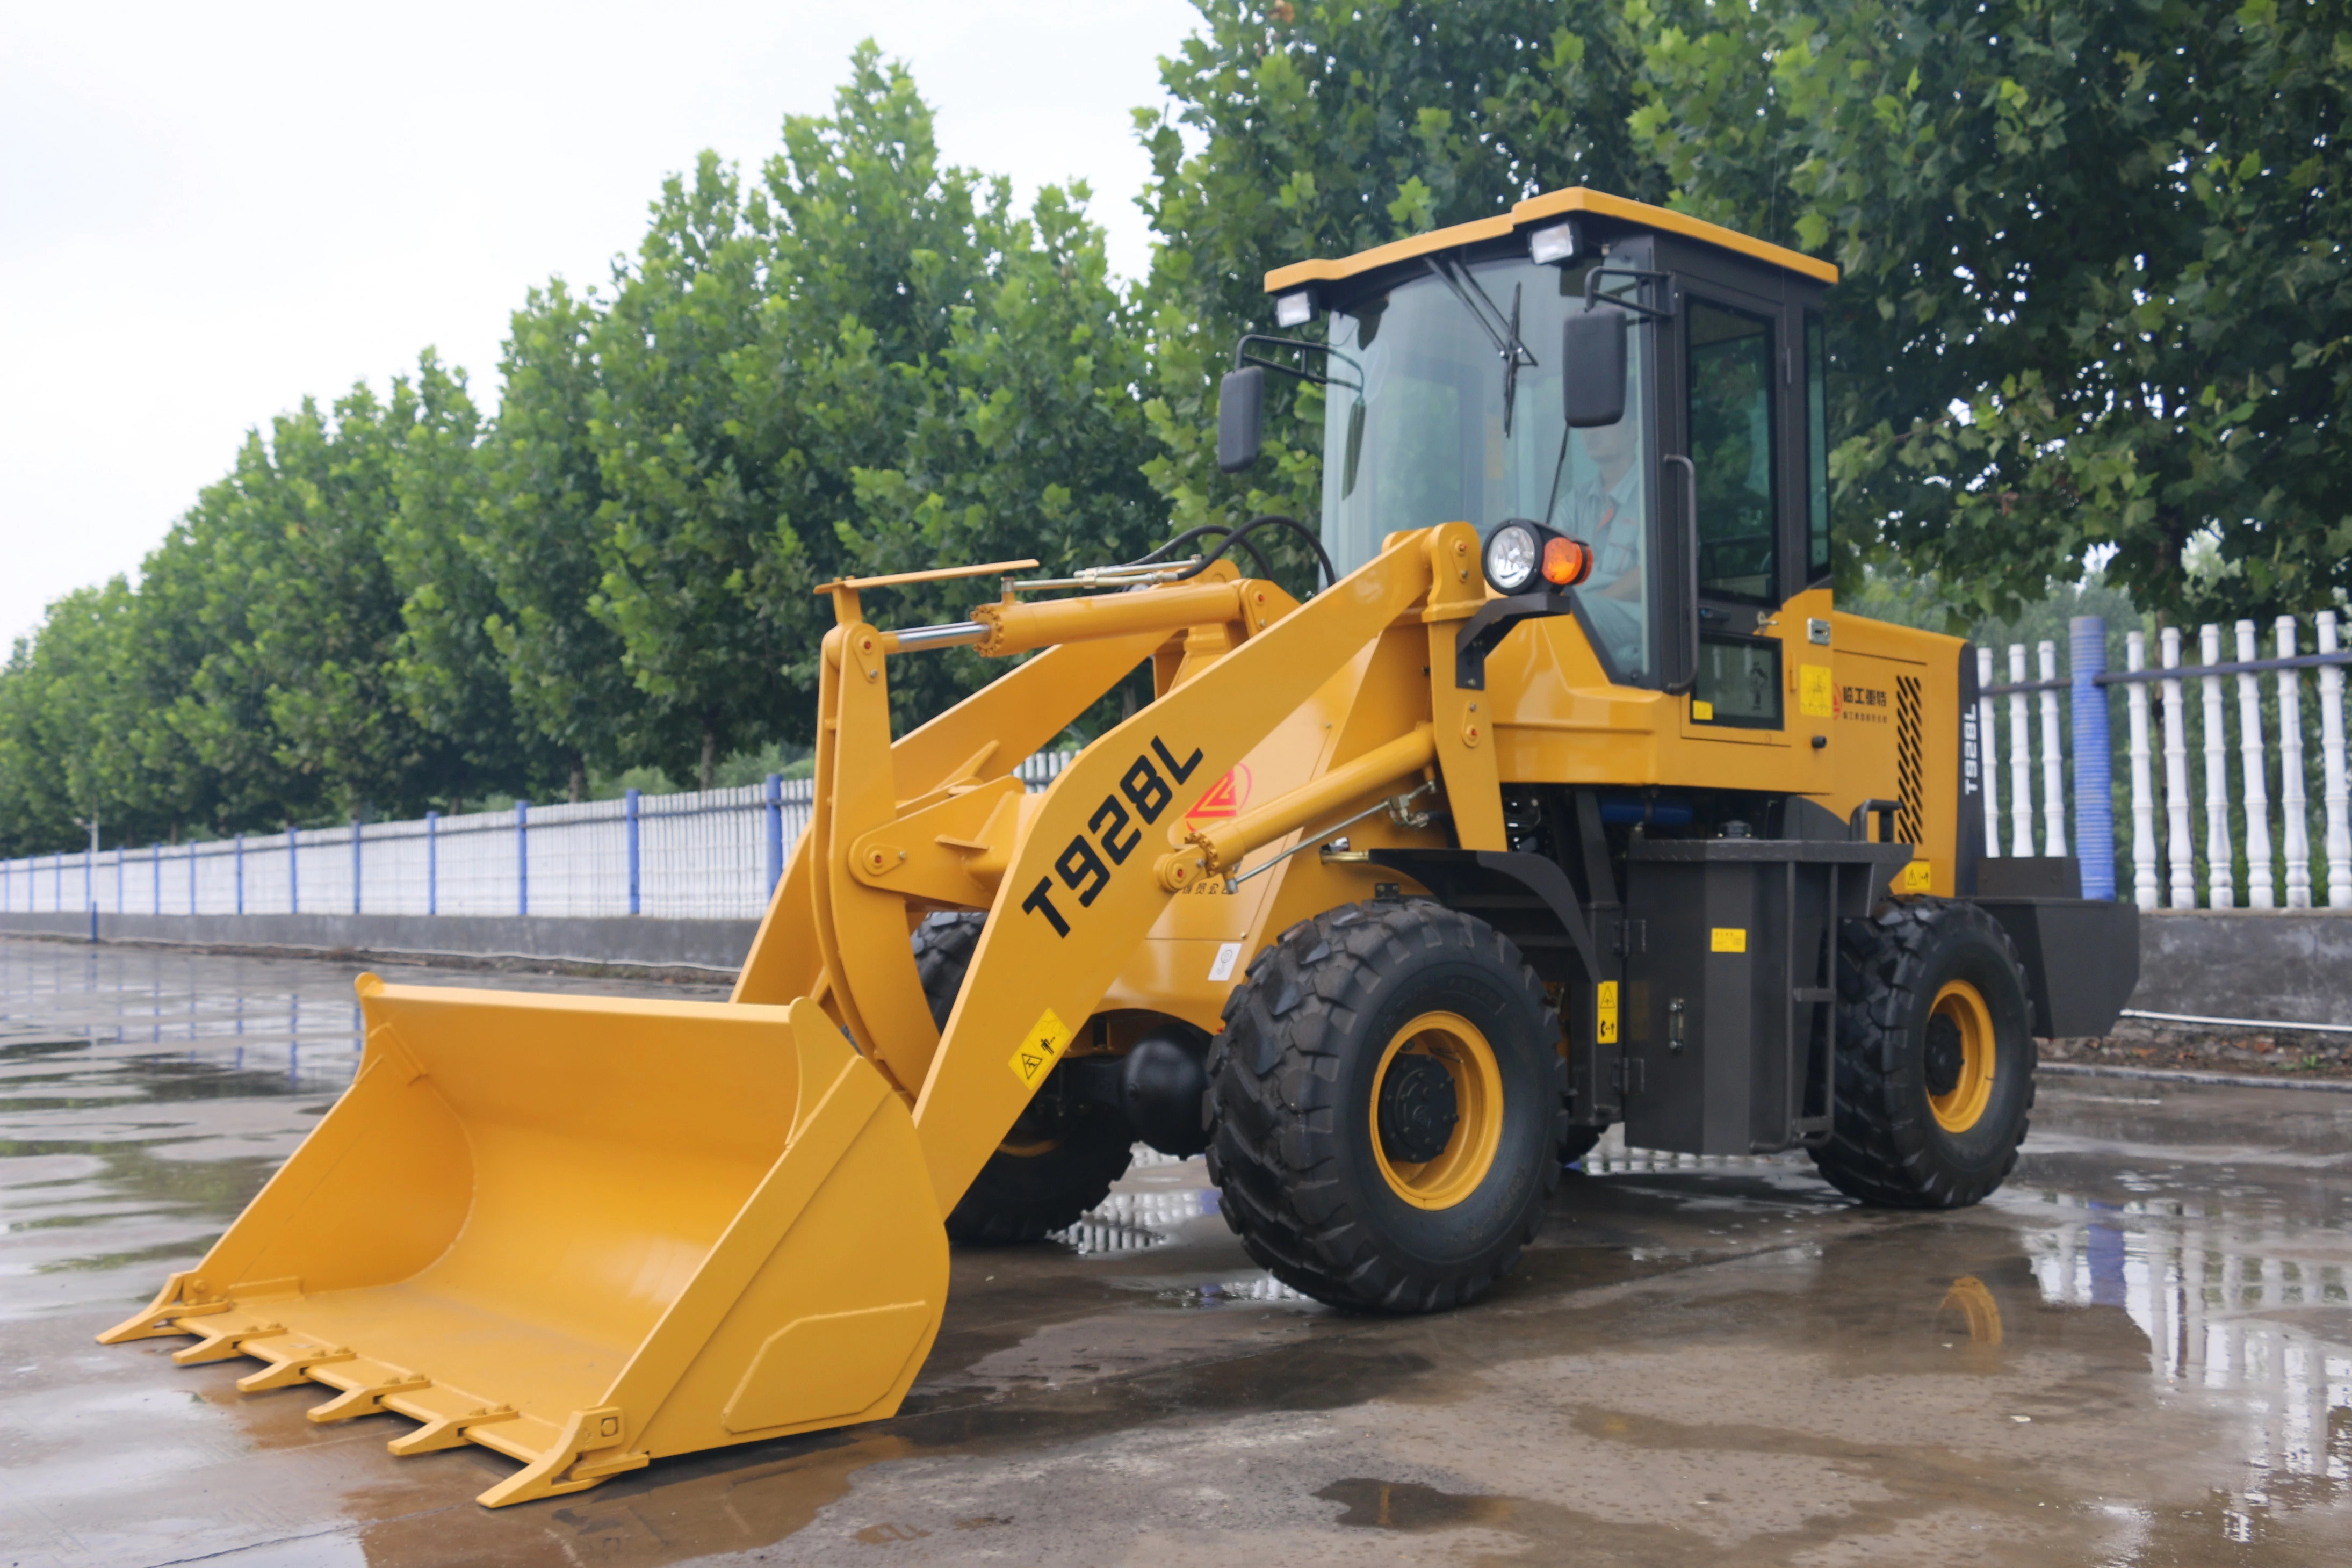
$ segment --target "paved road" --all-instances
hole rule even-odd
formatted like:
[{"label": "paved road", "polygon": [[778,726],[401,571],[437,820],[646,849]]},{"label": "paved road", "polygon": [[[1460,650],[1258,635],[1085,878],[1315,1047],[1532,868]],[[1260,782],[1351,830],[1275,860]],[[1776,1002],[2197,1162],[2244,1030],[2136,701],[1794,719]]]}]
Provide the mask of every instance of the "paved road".
[{"label": "paved road", "polygon": [[[398,1417],[310,1427],[315,1388],[237,1396],[238,1362],[175,1368],[170,1339],[102,1349],[89,1340],[205,1248],[347,1082],[355,1057],[349,966],[103,950],[16,940],[0,954],[0,1564],[545,1563],[1056,1562],[1453,1563],[1471,1559],[1605,1563],[2340,1563],[2352,1559],[2351,1095],[2050,1080],[2019,1178],[1993,1202],[1959,1215],[1891,1215],[1852,1208],[1790,1160],[1683,1163],[1609,1150],[1565,1182],[1541,1244],[1493,1301],[1455,1315],[1396,1322],[1344,1317],[1290,1296],[1250,1266],[1219,1218],[1198,1161],[1140,1167],[1068,1244],[959,1254],[948,1324],[903,1416],[883,1426],[669,1460],[581,1495],[490,1513],[469,1500],[512,1464],[474,1448],[397,1461],[383,1450]],[[699,995],[694,989],[530,978],[496,984]],[[481,984],[445,970],[398,977]]]}]

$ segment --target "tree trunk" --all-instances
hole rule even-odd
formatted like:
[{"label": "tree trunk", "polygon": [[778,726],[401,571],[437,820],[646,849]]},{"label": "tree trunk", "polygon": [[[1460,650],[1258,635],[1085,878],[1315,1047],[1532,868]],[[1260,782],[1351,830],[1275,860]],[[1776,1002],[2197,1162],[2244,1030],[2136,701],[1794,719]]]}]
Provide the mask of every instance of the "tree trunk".
[{"label": "tree trunk", "polygon": [[717,736],[715,724],[706,720],[703,730],[698,789],[707,792],[715,787],[717,759]]},{"label": "tree trunk", "polygon": [[586,799],[587,782],[584,758],[579,751],[575,750],[571,754],[568,798],[571,803],[579,804]]}]

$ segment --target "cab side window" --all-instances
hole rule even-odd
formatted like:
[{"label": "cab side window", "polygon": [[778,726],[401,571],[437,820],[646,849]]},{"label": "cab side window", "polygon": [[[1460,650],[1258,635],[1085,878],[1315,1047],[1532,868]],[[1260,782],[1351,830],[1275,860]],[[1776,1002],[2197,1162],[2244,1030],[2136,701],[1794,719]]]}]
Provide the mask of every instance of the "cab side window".
[{"label": "cab side window", "polygon": [[1774,352],[1772,324],[1769,319],[1697,299],[1689,300],[1687,320],[1688,449],[1696,468],[1700,589],[1705,596],[1768,604],[1779,602],[1775,591]]}]

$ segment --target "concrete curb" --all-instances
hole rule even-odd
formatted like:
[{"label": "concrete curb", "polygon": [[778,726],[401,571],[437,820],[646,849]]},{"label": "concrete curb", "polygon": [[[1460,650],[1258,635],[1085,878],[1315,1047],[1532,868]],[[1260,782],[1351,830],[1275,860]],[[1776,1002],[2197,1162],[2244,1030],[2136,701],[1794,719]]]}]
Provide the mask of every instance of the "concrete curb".
[{"label": "concrete curb", "polygon": [[2185,1070],[2147,1069],[2056,1061],[2038,1062],[2036,1073],[2058,1076],[2089,1077],[2203,1085],[2312,1091],[2352,1093],[2352,1080],[2289,1079],[2253,1075],[2221,1074]]},{"label": "concrete curb", "polygon": [[[233,949],[263,954],[517,961],[541,964],[688,970],[730,977],[739,971],[758,928],[758,922],[614,918],[262,915],[243,916],[100,915],[96,922],[100,943]],[[20,913],[0,914],[0,934],[88,941],[91,917],[86,913]]]}]

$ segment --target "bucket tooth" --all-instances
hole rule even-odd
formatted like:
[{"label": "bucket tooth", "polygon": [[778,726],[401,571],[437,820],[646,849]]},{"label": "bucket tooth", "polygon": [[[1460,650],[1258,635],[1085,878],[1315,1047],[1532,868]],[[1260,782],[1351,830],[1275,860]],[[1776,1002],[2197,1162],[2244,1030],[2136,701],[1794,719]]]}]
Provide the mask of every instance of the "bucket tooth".
[{"label": "bucket tooth", "polygon": [[294,1385],[308,1380],[311,1368],[357,1359],[356,1353],[341,1347],[326,1346],[285,1355],[271,1354],[267,1357],[269,1363],[264,1369],[237,1379],[236,1385],[239,1392],[249,1394]]},{"label": "bucket tooth", "polygon": [[268,1322],[240,1326],[225,1325],[204,1333],[198,1343],[173,1353],[172,1358],[178,1365],[192,1365],[229,1359],[247,1354],[243,1347],[249,1341],[279,1335],[288,1332],[282,1324]]},{"label": "bucket tooth", "polygon": [[306,1411],[307,1420],[324,1425],[383,1411],[383,1400],[390,1396],[420,1392],[431,1386],[431,1379],[419,1376],[399,1376],[345,1390],[331,1399]]},{"label": "bucket tooth", "polygon": [[615,1475],[646,1466],[652,1456],[626,1448],[626,1422],[618,1407],[607,1406],[572,1413],[556,1442],[521,1470],[478,1496],[476,1500],[486,1507],[496,1507],[583,1490]]},{"label": "bucket tooth", "polygon": [[198,1331],[180,1326],[181,1321],[228,1312],[232,1302],[222,1299],[205,1299],[204,1281],[188,1271],[172,1274],[145,1311],[95,1336],[98,1343],[113,1344],[139,1339],[194,1333]]},{"label": "bucket tooth", "polygon": [[414,1431],[387,1442],[387,1450],[394,1456],[403,1457],[456,1448],[469,1441],[468,1430],[475,1427],[518,1419],[520,1413],[507,1405],[478,1407],[465,1414],[429,1419]]}]

